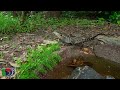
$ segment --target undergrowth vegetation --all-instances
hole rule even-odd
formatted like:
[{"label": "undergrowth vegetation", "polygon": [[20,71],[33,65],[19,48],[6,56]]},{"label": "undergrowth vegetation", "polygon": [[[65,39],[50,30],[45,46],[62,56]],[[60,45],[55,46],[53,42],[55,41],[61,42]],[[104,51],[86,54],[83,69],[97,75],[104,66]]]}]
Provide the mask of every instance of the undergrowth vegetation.
[{"label": "undergrowth vegetation", "polygon": [[9,13],[5,15],[5,14],[1,12],[0,15],[0,33],[8,33],[17,32],[18,28],[19,24],[20,26],[18,18],[15,18]]},{"label": "undergrowth vegetation", "polygon": [[20,67],[17,71],[18,71],[17,76],[18,79],[35,79],[40,78],[38,74],[42,74],[42,75],[47,73],[48,70],[52,70],[53,68],[54,67],[60,62],[61,58],[56,52],[56,50],[57,52],[60,48],[59,44],[50,44],[48,45],[43,45],[39,46],[35,49],[31,49],[29,48],[28,50],[27,61],[28,62],[22,63],[20,59],[16,61],[18,62],[17,63],[21,66]]},{"label": "undergrowth vegetation", "polygon": [[47,29],[48,27],[53,29],[51,30],[56,30],[57,28],[66,26],[71,25],[85,26],[94,25],[100,25],[104,23],[103,19],[102,21],[98,19],[99,20],[90,20],[86,19],[72,18],[73,17],[69,18],[67,18],[71,15],[72,17],[71,12],[68,17],[63,17],[63,16],[58,19],[56,18],[51,18],[53,17],[46,19],[44,18],[43,14],[39,13],[34,14],[36,15],[31,15],[27,17],[26,22],[25,20],[24,24],[21,25],[20,22],[20,17],[13,17],[12,14],[9,13],[7,14],[6,15],[1,12],[0,15],[0,33],[10,33],[25,32],[29,32],[37,30],[42,28]]},{"label": "undergrowth vegetation", "polygon": [[120,11],[116,11],[118,12],[112,12],[112,13],[109,17],[109,18],[111,22],[116,23],[120,25]]},{"label": "undergrowth vegetation", "polygon": [[120,25],[120,11],[101,11],[101,14],[100,12],[99,17],[103,18],[108,21],[112,23],[114,23]]}]

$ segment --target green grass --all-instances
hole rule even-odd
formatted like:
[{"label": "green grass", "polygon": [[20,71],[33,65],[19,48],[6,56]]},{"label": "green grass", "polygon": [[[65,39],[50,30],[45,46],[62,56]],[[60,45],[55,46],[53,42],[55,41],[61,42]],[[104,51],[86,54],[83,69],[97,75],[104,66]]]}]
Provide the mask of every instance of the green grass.
[{"label": "green grass", "polygon": [[70,17],[72,18],[61,17],[58,19],[54,18],[50,18],[46,19],[44,17],[41,13],[37,13],[34,15],[32,15],[28,17],[27,18],[23,25],[20,24],[20,17],[13,17],[11,14],[5,15],[2,13],[0,13],[0,33],[15,33],[20,32],[18,33],[25,32],[32,32],[38,29],[42,28],[47,29],[49,27],[53,29],[54,30],[58,29],[57,28],[71,25],[75,25],[83,27],[94,25],[102,25],[104,24],[104,20],[99,19],[97,20],[92,20],[84,19],[74,18]]},{"label": "green grass", "polygon": [[9,12],[7,15],[5,15],[2,13],[0,13],[0,33],[7,33],[16,32],[18,27],[16,26],[19,26],[19,22],[18,18],[14,18]]},{"label": "green grass", "polygon": [[4,56],[4,55],[1,51],[0,53],[0,58],[1,60]]},{"label": "green grass", "polygon": [[[35,16],[29,19],[28,18],[27,24],[30,23],[28,24],[32,24],[30,26],[36,28],[46,28],[47,30],[48,27],[53,29],[51,30],[56,30],[57,28],[71,25],[87,27],[93,25],[103,25],[104,24],[104,20],[99,19],[97,20],[92,20],[84,19],[70,18],[66,18],[62,17],[58,19],[54,18],[50,18],[46,19],[41,16],[38,14],[38,16]],[[28,25],[26,25],[28,26],[30,25]]]},{"label": "green grass", "polygon": [[35,79],[40,78],[38,75],[38,73],[44,74],[48,72],[47,71],[54,69],[52,68],[54,67],[60,62],[61,58],[57,53],[54,52],[60,49],[59,44],[52,44],[48,45],[43,45],[39,46],[35,49],[30,49],[30,48],[28,49],[27,62],[22,64],[19,59],[17,62],[20,66],[20,68],[18,70],[19,74],[18,72],[17,77],[19,79]]}]

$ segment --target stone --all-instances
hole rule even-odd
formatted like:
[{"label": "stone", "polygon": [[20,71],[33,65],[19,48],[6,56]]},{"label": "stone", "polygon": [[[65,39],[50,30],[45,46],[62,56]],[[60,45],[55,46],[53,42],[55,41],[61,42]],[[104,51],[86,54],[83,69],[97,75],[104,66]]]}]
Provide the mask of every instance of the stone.
[{"label": "stone", "polygon": [[120,63],[120,46],[114,45],[96,45],[94,48],[94,52],[96,56],[104,58],[108,60],[113,61],[117,63]]},{"label": "stone", "polygon": [[99,35],[101,36],[97,36],[96,38],[101,41],[107,44],[112,45],[116,45],[120,46],[120,36],[118,37],[114,37],[110,36],[112,37],[105,36]]},{"label": "stone", "polygon": [[110,37],[106,36],[99,36],[95,38],[99,39],[97,40],[104,42],[104,44],[99,45],[95,45],[94,48],[94,52],[96,56],[105,58],[106,59],[119,63],[120,63],[120,36],[115,37],[111,36]]},{"label": "stone", "polygon": [[71,76],[68,77],[68,79],[105,79],[105,77],[96,72],[94,69],[88,66],[83,66],[85,67],[78,67],[74,70],[73,71],[71,75]]}]

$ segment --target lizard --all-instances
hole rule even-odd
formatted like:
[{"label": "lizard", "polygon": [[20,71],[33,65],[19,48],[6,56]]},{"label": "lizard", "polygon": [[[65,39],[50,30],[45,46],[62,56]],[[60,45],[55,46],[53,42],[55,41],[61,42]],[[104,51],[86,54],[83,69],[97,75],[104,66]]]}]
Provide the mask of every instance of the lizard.
[{"label": "lizard", "polygon": [[71,35],[72,34],[68,35],[54,31],[53,33],[56,35],[61,42],[67,45],[72,45],[79,46],[83,46],[84,43],[95,39],[97,36],[102,35],[106,35],[104,33],[100,33],[93,36],[94,37],[85,38],[73,36]]}]

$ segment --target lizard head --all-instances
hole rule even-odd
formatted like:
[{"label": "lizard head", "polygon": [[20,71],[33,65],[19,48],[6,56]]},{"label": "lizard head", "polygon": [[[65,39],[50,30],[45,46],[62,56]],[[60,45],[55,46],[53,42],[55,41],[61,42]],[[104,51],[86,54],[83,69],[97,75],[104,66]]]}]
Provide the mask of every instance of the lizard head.
[{"label": "lizard head", "polygon": [[64,36],[62,34],[55,31],[52,33],[54,34],[60,39],[62,39]]}]

